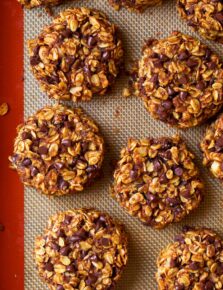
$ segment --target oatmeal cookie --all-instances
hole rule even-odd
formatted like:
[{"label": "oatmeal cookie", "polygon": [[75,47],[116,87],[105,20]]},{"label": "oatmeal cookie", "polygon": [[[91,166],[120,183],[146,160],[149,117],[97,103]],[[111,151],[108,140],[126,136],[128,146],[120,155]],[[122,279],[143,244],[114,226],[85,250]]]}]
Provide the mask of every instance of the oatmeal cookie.
[{"label": "oatmeal cookie", "polygon": [[116,26],[109,22],[108,18],[100,11],[81,7],[83,8],[78,8],[68,9],[62,12],[56,17],[51,25],[45,27],[37,39],[28,41],[31,68],[34,75],[40,83],[42,90],[46,92],[52,98],[58,100],[89,101],[94,94],[101,95],[105,94],[107,90],[113,83],[119,72],[123,62],[123,52],[122,43],[118,36]]},{"label": "oatmeal cookie", "polygon": [[212,174],[216,177],[222,181],[223,181],[223,114],[221,114],[216,121],[209,126],[206,131],[205,135],[202,140],[201,143],[201,149],[203,153],[203,164],[208,167]]},{"label": "oatmeal cookie", "polygon": [[202,189],[203,185],[199,177],[198,170],[194,163],[194,155],[189,151],[178,135],[171,138],[150,138],[139,140],[129,139],[127,147],[122,149],[120,159],[117,164],[114,174],[114,182],[111,190],[111,194],[130,215],[138,217],[144,224],[158,229],[163,228],[169,224],[174,222],[178,222],[181,220],[194,209],[197,208],[202,198]]},{"label": "oatmeal cookie", "polygon": [[222,1],[218,0],[191,0],[193,1],[185,0],[178,0],[177,5],[178,11],[181,17],[186,20],[188,25],[192,27],[194,30],[199,32],[201,36],[210,40],[214,40],[223,43],[223,5]]},{"label": "oatmeal cookie", "polygon": [[29,9],[40,6],[52,6],[60,4],[66,1],[66,2],[69,0],[18,0],[19,3],[24,7]]},{"label": "oatmeal cookie", "polygon": [[47,228],[45,230],[43,235],[36,237],[34,255],[39,275],[48,285],[49,289],[53,290],[80,289],[86,290],[95,289],[105,290],[112,289],[120,277],[127,262],[128,257],[127,244],[127,237],[122,225],[113,220],[109,215],[93,209],[76,209],[56,214],[49,219]]},{"label": "oatmeal cookie", "polygon": [[156,274],[156,278],[158,283],[158,290],[187,290],[191,289],[198,290],[206,290],[223,289],[223,283],[222,279],[223,269],[223,240],[213,231],[209,229],[189,228],[186,227],[180,235],[176,236],[175,241],[162,250],[157,261],[158,270]]},{"label": "oatmeal cookie", "polygon": [[200,124],[217,113],[222,108],[223,100],[223,74],[222,63],[219,57],[198,40],[179,32],[173,32],[171,36],[160,40],[149,40],[145,46],[142,53],[142,57],[132,70],[132,88],[136,95],[140,96],[144,101],[146,108],[153,117],[171,125],[181,128],[186,128],[195,126]]},{"label": "oatmeal cookie", "polygon": [[15,140],[14,147],[14,153],[10,158],[12,164],[12,168],[16,169],[22,181],[26,185],[31,186],[39,190],[48,195],[62,195],[81,191],[95,179],[99,174],[104,155],[104,142],[102,137],[100,136],[99,129],[92,119],[87,116],[80,108],[74,109],[59,105],[49,106],[43,108],[27,119],[24,124],[20,125],[17,130],[18,135]]},{"label": "oatmeal cookie", "polygon": [[150,6],[154,6],[162,3],[162,0],[125,0],[109,0],[109,3],[117,10],[118,10],[122,7],[124,7],[130,10],[130,11],[137,12],[142,12],[147,8]]}]

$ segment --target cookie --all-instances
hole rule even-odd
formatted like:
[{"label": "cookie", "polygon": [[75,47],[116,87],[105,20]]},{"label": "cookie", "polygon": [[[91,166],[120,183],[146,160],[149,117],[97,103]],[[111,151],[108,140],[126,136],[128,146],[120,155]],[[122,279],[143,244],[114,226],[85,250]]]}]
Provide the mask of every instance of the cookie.
[{"label": "cookie", "polygon": [[90,117],[89,117],[79,108],[74,109],[59,105],[53,106],[46,106],[27,119],[24,124],[20,125],[17,130],[17,135],[14,145],[14,152],[10,159],[12,164],[12,168],[16,169],[21,179],[24,184],[35,188],[45,194],[50,195],[62,195],[70,193],[74,193],[82,191],[84,187],[92,183],[99,174],[104,155],[104,142],[99,132],[99,128]]},{"label": "cookie", "polygon": [[122,225],[113,220],[109,215],[93,209],[75,209],[56,214],[49,219],[47,228],[45,229],[44,234],[36,238],[35,243],[34,255],[39,275],[48,285],[49,289],[55,290],[76,289],[84,289],[88,290],[93,289],[107,290],[113,288],[120,277],[127,262],[128,257],[127,244],[127,237]]},{"label": "cookie", "polygon": [[223,284],[222,280],[223,268],[222,255],[223,257],[223,240],[213,231],[209,229],[190,228],[186,228],[180,235],[176,236],[175,241],[162,250],[157,260],[157,265],[158,269],[156,275],[159,290],[167,290],[165,289],[174,290],[187,290],[191,289],[202,290],[206,290],[223,289]]},{"label": "cookie", "polygon": [[187,148],[183,141],[177,135],[170,138],[165,137],[161,138],[150,138],[138,140],[134,139],[129,139],[127,147],[122,149],[120,159],[117,164],[114,174],[114,182],[110,193],[129,214],[136,217],[146,225],[159,229],[163,228],[171,223],[180,221],[188,214],[199,205],[202,199],[202,189],[203,185],[199,177],[198,170],[194,163],[194,156]]},{"label": "cookie", "polygon": [[162,0],[133,0],[135,1],[129,0],[109,0],[110,5],[114,7],[117,11],[118,10],[123,7],[124,7],[130,10],[130,11],[137,12],[142,12],[147,8],[150,6],[154,6],[162,3]]},{"label": "cookie", "polygon": [[222,63],[219,57],[198,40],[194,38],[179,32],[174,32],[169,37],[159,40],[149,40],[143,50],[141,59],[136,64],[131,71],[132,79],[132,88],[135,94],[143,99],[146,108],[151,115],[155,118],[176,127],[183,128],[193,127],[202,123],[217,113],[222,108],[223,100],[223,74]]},{"label": "cookie", "polygon": [[223,115],[221,114],[215,122],[210,125],[207,129],[205,134],[201,142],[200,146],[203,153],[203,165],[207,166],[211,172],[214,176],[222,181],[223,181]]},{"label": "cookie", "polygon": [[46,92],[50,97],[57,100],[90,101],[93,95],[104,95],[108,89],[114,82],[123,64],[123,52],[122,43],[118,36],[117,29],[102,12],[95,10],[81,7],[83,8],[78,8],[68,9],[62,12],[54,19],[52,24],[45,27],[38,37],[28,42],[31,68],[35,77],[40,83],[42,90]]},{"label": "cookie", "polygon": [[177,8],[180,15],[183,19],[187,21],[187,24],[200,34],[202,36],[207,39],[217,41],[223,43],[223,3],[219,0],[201,0],[195,1],[181,0],[177,0]]},{"label": "cookie", "polygon": [[24,7],[29,9],[40,6],[52,6],[60,4],[68,0],[18,0],[19,3]]}]

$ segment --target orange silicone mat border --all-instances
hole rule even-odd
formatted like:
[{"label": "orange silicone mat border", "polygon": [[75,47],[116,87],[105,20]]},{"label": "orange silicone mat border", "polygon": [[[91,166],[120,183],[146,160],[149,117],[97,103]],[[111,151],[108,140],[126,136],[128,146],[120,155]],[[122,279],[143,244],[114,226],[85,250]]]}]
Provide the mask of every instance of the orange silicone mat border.
[{"label": "orange silicone mat border", "polygon": [[1,263],[0,278],[0,290],[24,289],[24,191],[22,186],[16,173],[9,168],[8,156],[12,153],[13,143],[16,133],[16,126],[23,121],[23,11],[16,0],[0,0],[0,104],[4,102],[8,103],[10,110],[5,116],[0,116],[0,224],[4,225],[4,230],[0,232],[0,259]]}]

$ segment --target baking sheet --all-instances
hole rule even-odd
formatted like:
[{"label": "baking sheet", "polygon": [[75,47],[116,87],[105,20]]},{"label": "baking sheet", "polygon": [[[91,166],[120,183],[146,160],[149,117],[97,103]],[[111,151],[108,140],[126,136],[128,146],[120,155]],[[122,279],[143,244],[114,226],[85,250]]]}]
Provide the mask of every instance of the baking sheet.
[{"label": "baking sheet", "polygon": [[[42,233],[49,216],[55,212],[76,207],[94,207],[107,212],[125,224],[129,237],[130,244],[129,251],[129,263],[120,281],[117,286],[117,290],[153,290],[157,288],[154,276],[156,269],[156,258],[161,248],[173,239],[173,236],[179,232],[184,224],[211,227],[223,235],[223,231],[221,226],[222,218],[223,189],[218,181],[211,178],[206,170],[201,165],[201,155],[198,144],[206,126],[181,131],[171,128],[160,122],[153,120],[146,111],[141,100],[134,98],[125,99],[120,95],[128,79],[122,75],[117,81],[109,94],[101,97],[95,97],[90,103],[79,103],[99,124],[107,145],[107,151],[104,164],[104,176],[90,188],[79,194],[58,198],[48,198],[29,188],[25,188],[25,290],[44,290],[48,288],[38,278],[32,256],[34,239],[36,235]],[[141,224],[138,220],[129,216],[109,195],[109,185],[112,180],[112,168],[110,164],[119,157],[120,149],[125,146],[129,137],[143,138],[149,136],[170,136],[178,132],[182,136],[196,156],[196,161],[200,169],[202,178],[205,183],[205,200],[199,208],[180,223],[172,225],[161,231],[154,230]],[[150,8],[143,14],[133,14],[124,9],[118,13],[109,6],[107,0],[76,1],[53,9],[57,12],[67,7],[76,6],[86,6],[100,9],[107,13],[110,19],[119,26],[126,51],[126,63],[140,55],[142,45],[147,38],[152,37],[162,38],[168,35],[175,29],[195,36],[201,39],[198,34],[192,32],[179,17],[176,11],[175,2],[166,0],[162,6]],[[25,118],[45,105],[55,103],[39,90],[39,86],[30,72],[26,41],[36,36],[44,25],[51,22],[51,17],[45,13],[43,9],[39,8],[34,10],[25,12],[24,60],[25,76]],[[222,45],[202,40],[216,52],[223,54]]]}]

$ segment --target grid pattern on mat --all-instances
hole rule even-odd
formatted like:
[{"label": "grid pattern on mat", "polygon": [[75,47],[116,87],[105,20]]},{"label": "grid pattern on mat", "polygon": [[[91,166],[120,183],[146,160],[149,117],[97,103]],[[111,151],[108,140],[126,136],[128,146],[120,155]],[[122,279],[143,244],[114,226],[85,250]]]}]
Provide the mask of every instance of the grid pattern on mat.
[{"label": "grid pattern on mat", "polygon": [[[117,290],[152,290],[157,288],[154,276],[156,269],[156,258],[161,248],[165,246],[181,228],[183,224],[206,226],[214,229],[223,234],[221,229],[222,211],[221,205],[222,197],[222,189],[219,182],[210,178],[206,169],[201,167],[201,154],[198,147],[199,141],[204,131],[204,127],[190,129],[185,131],[180,131],[181,136],[185,139],[189,147],[196,155],[198,164],[201,170],[201,174],[205,184],[205,200],[197,211],[193,213],[181,223],[173,225],[162,231],[157,231],[146,227],[123,211],[116,202],[112,200],[108,194],[109,185],[112,179],[112,172],[109,163],[118,158],[121,147],[126,144],[128,137],[137,137],[173,135],[177,130],[168,127],[164,124],[153,120],[145,110],[141,101],[135,98],[125,99],[121,97],[121,92],[127,80],[121,76],[117,81],[111,92],[106,96],[94,98],[90,103],[81,103],[80,105],[99,123],[107,144],[107,152],[104,165],[104,177],[95,183],[92,188],[74,196],[50,199],[28,188],[25,189],[25,290],[44,290],[48,288],[38,278],[33,261],[33,242],[36,235],[42,233],[47,221],[48,216],[58,211],[70,208],[92,206],[109,213],[124,223],[130,236],[129,262],[122,278],[118,284]],[[109,16],[120,28],[126,51],[126,58],[128,62],[139,55],[144,40],[150,37],[161,37],[166,36],[175,29],[199,37],[197,34],[192,33],[185,23],[180,20],[175,9],[175,1],[166,0],[162,6],[148,9],[143,15],[129,13],[124,9],[119,12],[114,11],[108,4],[106,0],[86,0],[64,5],[55,9],[56,13],[60,10],[73,5],[94,7],[105,11]],[[26,45],[27,40],[36,36],[44,25],[50,22],[51,18],[41,8],[25,12],[25,54],[24,58],[25,74],[25,118],[45,105],[55,103],[48,99],[46,95],[41,92],[38,85],[30,71]],[[220,54],[222,50],[221,45],[206,41],[212,49]]]}]

